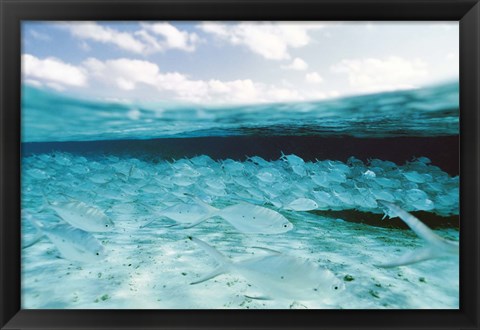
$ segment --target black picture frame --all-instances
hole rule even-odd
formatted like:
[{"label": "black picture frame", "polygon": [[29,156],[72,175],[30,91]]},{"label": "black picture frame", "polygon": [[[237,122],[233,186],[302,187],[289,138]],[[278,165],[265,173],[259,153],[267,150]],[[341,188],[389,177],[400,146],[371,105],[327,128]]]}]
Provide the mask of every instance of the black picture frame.
[{"label": "black picture frame", "polygon": [[[436,329],[479,329],[479,323],[479,209],[479,190],[480,74],[480,5],[477,0],[278,0],[137,0],[108,1],[104,0],[1,0],[1,113],[0,163],[1,187],[0,200],[1,270],[0,323],[2,329],[153,329],[208,328],[215,329],[265,328],[368,329],[372,328],[391,329],[427,328]],[[20,25],[22,20],[154,20],[383,20],[435,21],[451,20],[460,22],[460,155],[460,217],[460,310],[317,310],[313,311],[287,310],[110,310],[21,310],[20,305],[20,69]]]}]

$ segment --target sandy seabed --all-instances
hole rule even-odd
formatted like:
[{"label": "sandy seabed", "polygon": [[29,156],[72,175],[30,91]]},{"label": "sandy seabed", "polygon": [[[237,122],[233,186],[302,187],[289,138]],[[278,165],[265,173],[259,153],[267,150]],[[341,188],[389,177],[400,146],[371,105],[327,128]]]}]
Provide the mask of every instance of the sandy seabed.
[{"label": "sandy seabed", "polygon": [[[106,248],[106,259],[92,263],[79,263],[60,258],[54,245],[46,237],[32,246],[22,250],[22,308],[27,309],[261,309],[287,309],[298,308],[323,309],[459,309],[459,258],[435,259],[412,265],[393,268],[381,268],[374,265],[394,260],[403,254],[423,246],[424,242],[409,230],[382,228],[325,217],[308,212],[280,211],[294,224],[294,229],[286,233],[274,235],[240,233],[222,218],[214,217],[192,228],[176,229],[167,227],[173,221],[160,217],[150,225],[143,227],[152,217],[141,205],[119,201],[109,210],[115,222],[114,232],[92,233]],[[306,259],[333,272],[345,285],[344,290],[319,292],[306,300],[291,298],[261,300],[251,298],[263,296],[262,288],[250,285],[247,279],[235,273],[224,274],[199,284],[190,285],[216,268],[216,263],[205,251],[188,239],[190,235],[210,244],[233,261],[242,260],[267,253],[253,247],[266,247],[293,256]],[[31,180],[27,179],[23,186],[23,208],[37,209],[41,193],[32,194]],[[458,241],[460,233],[455,229],[435,230],[439,236]],[[22,222],[23,236],[26,240],[34,236],[33,226]],[[68,194],[74,194],[76,189],[71,189]]]},{"label": "sandy seabed", "polygon": [[[313,215],[307,213],[290,217],[296,227],[293,231],[280,235],[245,235],[237,233],[220,219],[211,219],[195,228],[176,230],[162,228],[160,222],[138,230],[136,221],[122,220],[115,232],[97,235],[108,251],[107,258],[98,263],[81,264],[58,258],[56,249],[49,241],[44,240],[22,252],[22,308],[54,308],[67,309],[108,308],[149,309],[255,308],[273,309],[304,308],[341,308],[345,309],[372,308],[410,309],[425,308],[459,308],[459,270],[458,259],[452,258],[432,260],[417,264],[389,269],[378,268],[372,265],[399,257],[403,253],[422,246],[423,242],[412,233],[405,230],[379,228]],[[290,299],[257,300],[246,297],[262,296],[262,288],[251,287],[245,279],[235,274],[226,274],[196,285],[189,284],[213,270],[216,264],[203,250],[186,238],[189,234],[208,242],[233,260],[239,260],[266,253],[249,247],[258,246],[274,248],[289,255],[306,258],[330,270],[340,279],[345,280],[345,289],[339,292],[320,293],[310,301]],[[452,229],[436,230],[443,237],[458,238],[458,231]]]}]

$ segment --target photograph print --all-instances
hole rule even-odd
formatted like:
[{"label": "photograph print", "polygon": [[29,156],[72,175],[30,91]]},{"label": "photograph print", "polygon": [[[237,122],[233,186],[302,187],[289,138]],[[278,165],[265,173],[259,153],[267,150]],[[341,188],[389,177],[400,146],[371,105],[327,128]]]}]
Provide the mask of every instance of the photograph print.
[{"label": "photograph print", "polygon": [[132,21],[124,22],[22,21],[21,75],[21,309],[459,309],[459,22],[442,22]]}]

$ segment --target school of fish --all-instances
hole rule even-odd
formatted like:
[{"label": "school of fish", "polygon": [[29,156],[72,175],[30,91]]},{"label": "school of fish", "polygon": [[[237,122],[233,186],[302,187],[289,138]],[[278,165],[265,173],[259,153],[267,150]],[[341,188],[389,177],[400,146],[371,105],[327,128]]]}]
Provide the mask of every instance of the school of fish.
[{"label": "school of fish", "polygon": [[54,245],[60,257],[74,262],[87,263],[100,261],[109,253],[95,236],[99,233],[114,234],[117,222],[126,217],[135,217],[135,210],[142,207],[149,216],[139,222],[138,229],[161,223],[168,230],[185,231],[188,239],[205,251],[219,266],[191,283],[197,284],[226,273],[239,275],[264,293],[252,299],[317,299],[328,291],[337,292],[345,288],[344,284],[329,270],[310,260],[296,257],[276,250],[274,246],[258,247],[265,255],[239,261],[230,260],[202,239],[188,234],[188,229],[197,226],[209,226],[210,218],[225,221],[234,230],[243,235],[281,235],[296,228],[289,218],[290,212],[308,212],[318,210],[354,210],[377,213],[402,219],[426,244],[423,248],[409,252],[399,259],[372,266],[388,268],[407,265],[439,257],[458,256],[458,243],[441,238],[408,211],[422,210],[442,215],[458,215],[459,178],[450,176],[424,157],[417,158],[401,166],[392,162],[373,159],[366,163],[353,157],[346,162],[326,160],[306,161],[295,155],[282,155],[278,160],[269,161],[257,156],[248,157],[243,161],[229,159],[217,161],[205,155],[169,161],[131,159],[127,162],[115,156],[104,156],[96,162],[80,156],[59,152],[28,157],[24,159],[26,169],[22,174],[22,189],[28,193],[28,204],[33,206],[22,210],[22,226],[33,226],[38,233],[33,239],[23,241],[23,249],[30,248],[45,237]]}]

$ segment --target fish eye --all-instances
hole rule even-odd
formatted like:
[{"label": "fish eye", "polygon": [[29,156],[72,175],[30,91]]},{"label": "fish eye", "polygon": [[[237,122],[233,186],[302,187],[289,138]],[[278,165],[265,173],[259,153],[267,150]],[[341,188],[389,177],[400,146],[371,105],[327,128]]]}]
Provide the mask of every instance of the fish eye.
[{"label": "fish eye", "polygon": [[288,227],[285,223],[284,227],[287,228]]},{"label": "fish eye", "polygon": [[338,286],[334,286],[334,290],[338,290]]},{"label": "fish eye", "polygon": [[106,224],[105,227],[108,227],[108,224]]},{"label": "fish eye", "polygon": [[99,252],[97,252],[96,255],[99,256]]}]

